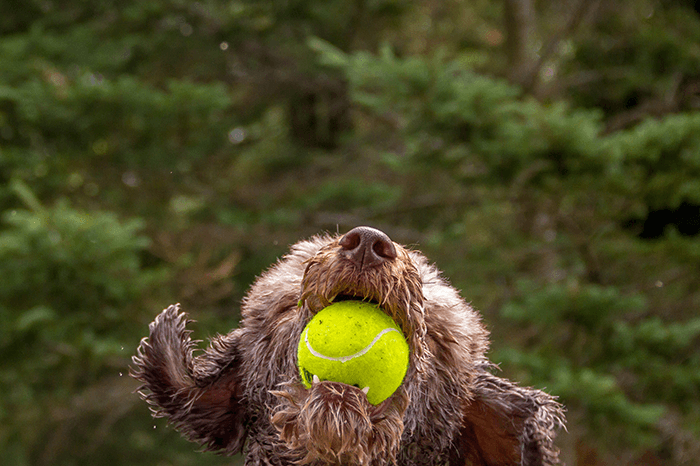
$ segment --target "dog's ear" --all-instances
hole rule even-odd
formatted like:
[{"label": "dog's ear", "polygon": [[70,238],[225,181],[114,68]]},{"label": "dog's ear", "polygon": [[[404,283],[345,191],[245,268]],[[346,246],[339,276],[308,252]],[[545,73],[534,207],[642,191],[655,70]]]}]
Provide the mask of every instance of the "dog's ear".
[{"label": "dog's ear", "polygon": [[187,439],[200,443],[207,450],[219,450],[227,454],[235,454],[241,450],[246,436],[244,417],[246,412],[242,404],[242,381],[240,377],[240,360],[237,331],[215,338],[206,352],[194,359],[192,354],[195,344],[190,338],[190,331],[186,329],[187,317],[174,304],[159,314],[149,327],[149,337],[142,340],[132,360],[135,366],[131,368],[130,375],[143,383],[139,390],[142,397],[151,404],[154,417],[166,417]]},{"label": "dog's ear", "polygon": [[551,396],[541,391],[519,387],[507,380],[494,376],[487,369],[485,364],[476,376],[473,399],[466,405],[460,433],[455,445],[456,449],[450,464],[481,466],[519,466],[550,465],[558,463],[558,451],[553,442],[557,430],[564,426],[563,407]]}]

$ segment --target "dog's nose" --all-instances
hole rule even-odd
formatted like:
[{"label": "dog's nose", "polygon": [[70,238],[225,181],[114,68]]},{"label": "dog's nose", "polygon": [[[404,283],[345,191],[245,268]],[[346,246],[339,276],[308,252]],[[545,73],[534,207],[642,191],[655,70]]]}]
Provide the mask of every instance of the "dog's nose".
[{"label": "dog's nose", "polygon": [[395,259],[397,255],[395,247],[392,241],[386,234],[379,230],[369,227],[361,226],[352,229],[338,241],[346,257],[352,261],[358,268],[373,267],[382,264],[383,262]]}]

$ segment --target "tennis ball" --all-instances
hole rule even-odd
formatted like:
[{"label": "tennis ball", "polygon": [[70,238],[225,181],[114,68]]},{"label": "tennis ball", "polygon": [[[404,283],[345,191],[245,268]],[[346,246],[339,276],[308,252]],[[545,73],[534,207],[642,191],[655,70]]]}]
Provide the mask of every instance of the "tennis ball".
[{"label": "tennis ball", "polygon": [[355,386],[364,390],[370,403],[377,405],[393,394],[402,382],[407,370],[409,353],[408,345],[398,325],[376,305],[359,301],[343,301],[329,305],[317,313],[306,326],[301,335],[298,350],[298,361],[303,385],[310,389],[316,376],[319,381],[333,381]]}]

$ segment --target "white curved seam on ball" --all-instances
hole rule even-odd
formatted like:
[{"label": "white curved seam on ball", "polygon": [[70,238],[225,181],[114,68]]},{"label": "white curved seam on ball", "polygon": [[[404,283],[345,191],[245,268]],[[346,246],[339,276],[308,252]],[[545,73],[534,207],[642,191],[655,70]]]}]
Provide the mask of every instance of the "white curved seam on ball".
[{"label": "white curved seam on ball", "polygon": [[376,335],[370,344],[361,350],[349,356],[335,357],[327,356],[313,349],[308,339],[308,327],[305,331],[304,339],[307,347],[311,354],[320,358],[331,361],[337,361],[343,363],[364,355],[365,354],[370,351],[377,341],[384,335],[393,331],[399,332],[399,330],[395,328],[385,328]]}]

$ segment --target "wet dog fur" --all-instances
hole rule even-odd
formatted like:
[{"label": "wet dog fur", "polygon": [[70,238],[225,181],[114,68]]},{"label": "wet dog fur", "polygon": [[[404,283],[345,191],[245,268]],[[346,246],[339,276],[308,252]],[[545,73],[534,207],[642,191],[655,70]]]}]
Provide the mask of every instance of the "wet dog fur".
[{"label": "wet dog fur", "polygon": [[[563,407],[550,395],[535,389],[521,387],[493,374],[493,365],[486,359],[487,333],[479,317],[420,252],[405,249],[377,230],[359,226],[345,235],[319,236],[295,244],[287,255],[255,281],[243,302],[241,327],[214,339],[203,353],[194,357],[187,316],[175,305],[168,307],[149,325],[150,335],[142,340],[133,359],[132,376],[142,382],[141,396],[152,405],[155,416],[167,418],[184,436],[208,449],[227,454],[244,453],[246,465],[444,465],[504,466],[509,465],[546,465],[558,463],[558,451],[553,442],[557,430],[564,425]],[[410,348],[409,369],[402,384],[392,397],[373,407],[359,388],[324,380],[307,390],[301,383],[295,354],[302,330],[314,314],[334,300],[350,297],[375,302],[401,326]]]}]

